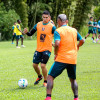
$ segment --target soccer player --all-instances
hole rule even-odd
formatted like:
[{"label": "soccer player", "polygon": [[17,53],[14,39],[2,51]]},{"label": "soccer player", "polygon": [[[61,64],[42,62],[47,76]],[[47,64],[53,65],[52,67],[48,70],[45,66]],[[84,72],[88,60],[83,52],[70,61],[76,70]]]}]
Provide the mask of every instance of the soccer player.
[{"label": "soccer player", "polygon": [[100,37],[100,19],[99,17],[98,26],[97,24],[98,30],[98,34],[99,32],[98,39],[99,41]]},{"label": "soccer player", "polygon": [[[94,19],[93,26],[93,38],[92,36],[93,40],[93,43],[95,43],[97,42],[97,24],[96,19]],[[94,37],[96,36],[96,42],[94,41]]]},{"label": "soccer player", "polygon": [[[52,41],[54,32],[56,28],[53,24],[49,22],[50,20],[50,13],[48,11],[44,11],[42,15],[42,17],[43,21],[38,22],[36,25],[35,24],[33,28],[29,33],[28,31],[25,27],[24,32],[25,33],[29,36],[32,36],[37,30],[37,48],[34,54],[33,59],[33,67],[36,72],[38,76],[38,77],[35,82],[34,85],[38,84],[41,79],[44,77],[44,81],[43,86],[45,86],[46,88],[47,84],[47,71],[46,64],[48,61],[51,54],[52,46]],[[40,69],[38,65],[39,65],[40,62],[41,64],[42,73],[41,75]],[[42,76],[43,73],[43,77]]]},{"label": "soccer player", "polygon": [[55,25],[53,21],[52,19],[51,21],[51,15],[50,17],[50,21],[49,19],[50,23],[53,23],[51,24]]},{"label": "soccer player", "polygon": [[[51,95],[53,87],[53,83],[54,79],[62,73],[64,69],[66,69],[68,74],[69,79],[71,83],[71,87],[74,94],[74,100],[79,100],[78,97],[78,86],[76,80],[76,68],[77,56],[77,52],[79,48],[79,47],[83,45],[84,41],[81,36],[77,31],[77,30],[73,28],[66,25],[67,24],[66,22],[67,16],[64,14],[60,14],[59,16],[58,14],[57,22],[59,27],[54,33],[55,48],[54,51],[55,57],[55,61],[49,71],[47,79],[47,92],[46,99],[44,100],[51,100]],[[77,45],[77,40],[79,40],[79,42]]]},{"label": "soccer player", "polygon": [[[86,39],[90,34],[91,32],[93,35],[93,17],[90,17],[90,21],[88,22],[88,26],[89,30],[87,35],[85,37],[84,42]],[[92,38],[93,40],[93,37]]]},{"label": "soccer player", "polygon": [[13,43],[15,36],[16,38],[16,23],[14,23],[13,27],[12,25],[13,33],[12,44],[15,44]]},{"label": "soccer player", "polygon": [[21,48],[18,46],[18,42],[21,37],[21,47],[25,47],[23,44],[23,37],[22,33],[23,33],[21,30],[21,26],[20,25],[21,21],[19,20],[17,20],[16,29],[16,48]]}]

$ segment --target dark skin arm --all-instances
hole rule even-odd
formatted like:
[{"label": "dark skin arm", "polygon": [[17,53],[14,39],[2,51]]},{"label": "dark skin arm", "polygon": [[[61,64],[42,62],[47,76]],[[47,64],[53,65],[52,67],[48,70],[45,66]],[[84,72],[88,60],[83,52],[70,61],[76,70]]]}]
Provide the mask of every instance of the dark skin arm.
[{"label": "dark skin arm", "polygon": [[24,33],[28,35],[28,36],[32,36],[36,31],[35,29],[32,29],[29,33],[26,27],[24,30]]},{"label": "dark skin arm", "polygon": [[55,42],[54,48],[54,52],[55,58],[53,59],[56,59],[57,53],[59,49],[60,42],[61,41],[57,40]]},{"label": "dark skin arm", "polygon": [[79,51],[79,47],[80,47],[84,44],[84,40],[83,39],[78,41],[80,42],[77,44],[77,48]]}]

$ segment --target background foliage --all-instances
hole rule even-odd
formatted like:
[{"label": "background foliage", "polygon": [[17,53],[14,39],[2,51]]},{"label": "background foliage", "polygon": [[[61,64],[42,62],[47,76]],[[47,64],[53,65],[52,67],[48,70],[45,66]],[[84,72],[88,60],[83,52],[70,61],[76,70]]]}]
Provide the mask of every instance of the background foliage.
[{"label": "background foliage", "polygon": [[[83,30],[84,26],[86,26],[89,20],[89,17],[92,16],[96,18],[98,20],[100,16],[100,0],[66,0],[0,0],[0,33],[2,33],[2,40],[7,40],[11,39],[12,33],[12,32],[11,28],[13,24],[17,19],[21,19],[22,23],[22,28],[28,27],[29,29],[30,30],[37,22],[42,20],[42,19],[41,15],[44,10],[48,10],[51,14],[51,18],[55,23],[56,26],[57,15],[61,13],[65,13],[67,16],[69,20],[69,25],[74,27],[78,29],[79,32],[81,32],[81,30]],[[88,34],[84,32],[84,34],[82,32],[83,35]],[[87,28],[84,29],[85,30],[87,31]],[[13,19],[12,17],[13,15]]]}]

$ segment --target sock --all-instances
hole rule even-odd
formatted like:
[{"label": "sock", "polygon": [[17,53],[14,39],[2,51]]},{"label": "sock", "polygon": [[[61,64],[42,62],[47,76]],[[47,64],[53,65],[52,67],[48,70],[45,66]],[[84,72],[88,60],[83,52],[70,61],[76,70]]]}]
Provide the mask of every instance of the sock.
[{"label": "sock", "polygon": [[78,98],[78,95],[75,95],[74,98]]},{"label": "sock", "polygon": [[41,78],[42,76],[43,75],[39,75],[38,78]]},{"label": "sock", "polygon": [[47,83],[47,80],[44,80],[44,83]]},{"label": "sock", "polygon": [[93,39],[94,41],[94,37],[92,37]]},{"label": "sock", "polygon": [[51,94],[47,94],[46,97],[51,97]]}]

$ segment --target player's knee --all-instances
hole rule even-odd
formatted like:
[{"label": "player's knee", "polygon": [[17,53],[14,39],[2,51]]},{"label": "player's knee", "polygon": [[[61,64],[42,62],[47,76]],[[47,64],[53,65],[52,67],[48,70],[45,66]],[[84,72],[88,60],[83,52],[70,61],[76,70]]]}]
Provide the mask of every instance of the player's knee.
[{"label": "player's knee", "polygon": [[47,67],[46,66],[45,64],[41,64],[41,68],[43,69]]},{"label": "player's knee", "polygon": [[38,64],[33,63],[33,67],[35,68],[39,65]]}]

